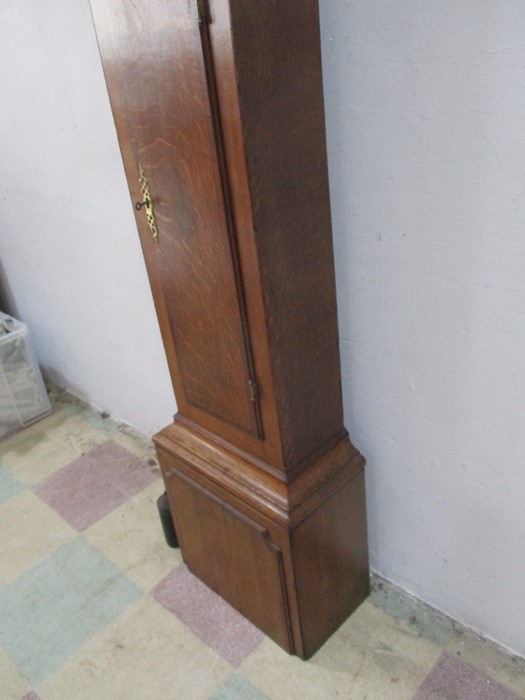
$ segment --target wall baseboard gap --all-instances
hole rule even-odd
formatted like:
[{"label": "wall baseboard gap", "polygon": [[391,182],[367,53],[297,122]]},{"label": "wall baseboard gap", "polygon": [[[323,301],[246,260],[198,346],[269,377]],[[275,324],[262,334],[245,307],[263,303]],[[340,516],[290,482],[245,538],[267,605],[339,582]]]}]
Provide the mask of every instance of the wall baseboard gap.
[{"label": "wall baseboard gap", "polygon": [[423,635],[441,645],[445,646],[444,641],[452,636],[473,635],[482,643],[499,653],[509,656],[522,667],[525,674],[525,657],[509,647],[488,636],[475,627],[466,625],[453,618],[402,588],[383,576],[378,571],[371,569],[371,591],[370,602],[397,619],[418,629]]}]

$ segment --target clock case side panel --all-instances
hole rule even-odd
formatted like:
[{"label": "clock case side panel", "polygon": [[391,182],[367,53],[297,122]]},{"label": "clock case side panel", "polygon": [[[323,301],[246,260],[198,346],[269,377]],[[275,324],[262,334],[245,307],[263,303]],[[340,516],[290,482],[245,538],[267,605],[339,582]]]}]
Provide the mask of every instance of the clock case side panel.
[{"label": "clock case side panel", "polygon": [[[304,0],[299,3],[278,3],[268,0],[230,0],[229,9],[238,95],[253,216],[254,235],[260,269],[272,373],[275,389],[280,435],[287,475],[291,478],[332,445],[346,438],[343,420],[335,278],[328,180],[318,6],[317,0]],[[211,7],[221,4],[221,0],[211,1]]]}]

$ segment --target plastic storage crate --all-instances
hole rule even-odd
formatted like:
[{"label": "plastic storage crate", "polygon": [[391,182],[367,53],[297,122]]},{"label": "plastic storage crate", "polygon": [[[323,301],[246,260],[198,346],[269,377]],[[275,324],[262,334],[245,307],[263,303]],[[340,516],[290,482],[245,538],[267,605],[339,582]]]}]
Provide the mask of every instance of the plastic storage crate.
[{"label": "plastic storage crate", "polygon": [[25,324],[0,312],[0,438],[18,428],[27,426],[51,412],[51,406],[30,342],[28,328]]}]

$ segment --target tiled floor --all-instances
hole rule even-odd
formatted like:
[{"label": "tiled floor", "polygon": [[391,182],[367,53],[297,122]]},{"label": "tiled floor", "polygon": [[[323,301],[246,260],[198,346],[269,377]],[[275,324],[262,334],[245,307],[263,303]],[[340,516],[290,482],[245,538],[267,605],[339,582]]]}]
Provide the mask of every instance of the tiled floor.
[{"label": "tiled floor", "polygon": [[90,410],[60,398],[52,416],[0,443],[0,700],[266,700],[326,700],[348,698],[355,700],[509,700],[525,697],[525,662],[505,655],[471,633],[463,631],[390,588],[379,588],[308,663],[290,657],[191,575],[183,565],[178,551],[164,545],[155,500],[163,490],[152,446]]}]

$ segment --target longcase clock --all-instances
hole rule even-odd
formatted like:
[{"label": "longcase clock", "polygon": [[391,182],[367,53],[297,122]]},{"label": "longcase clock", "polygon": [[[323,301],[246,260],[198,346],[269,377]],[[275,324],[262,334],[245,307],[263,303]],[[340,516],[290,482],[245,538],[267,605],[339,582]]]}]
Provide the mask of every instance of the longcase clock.
[{"label": "longcase clock", "polygon": [[363,458],[351,443],[343,424],[337,318],[326,152],[318,9],[317,0],[91,0],[99,46],[124,163],[178,406],[173,422],[154,437],[184,560],[190,570],[290,653],[308,658],[368,595],[368,577]]}]

